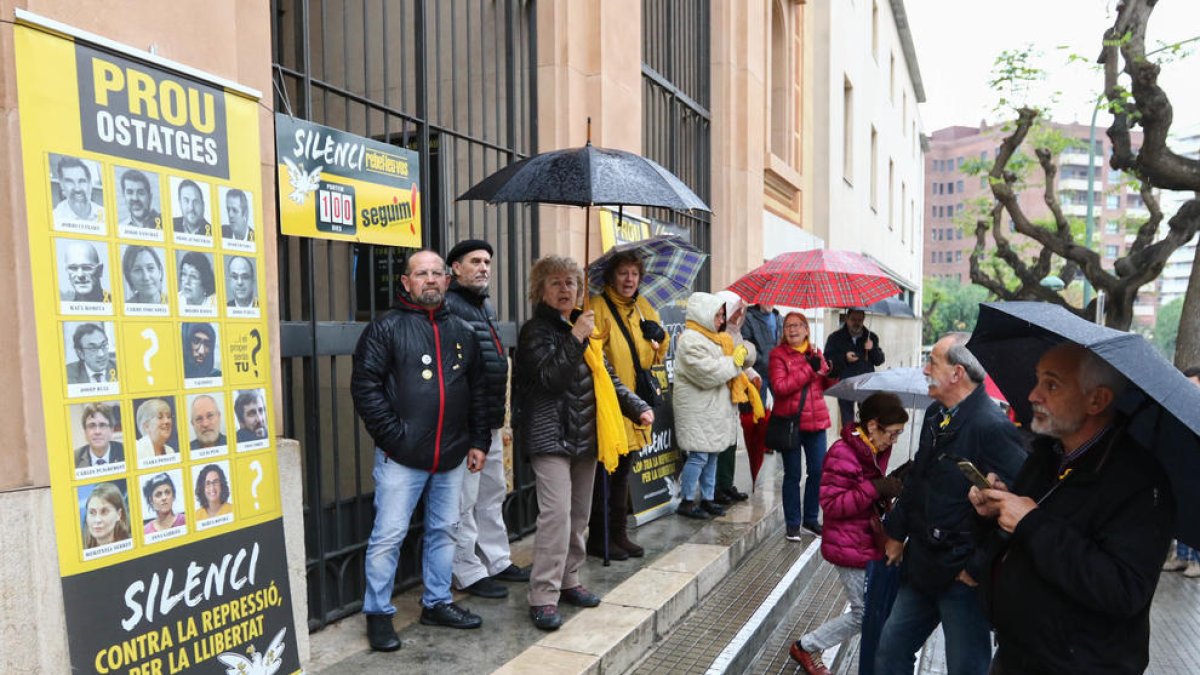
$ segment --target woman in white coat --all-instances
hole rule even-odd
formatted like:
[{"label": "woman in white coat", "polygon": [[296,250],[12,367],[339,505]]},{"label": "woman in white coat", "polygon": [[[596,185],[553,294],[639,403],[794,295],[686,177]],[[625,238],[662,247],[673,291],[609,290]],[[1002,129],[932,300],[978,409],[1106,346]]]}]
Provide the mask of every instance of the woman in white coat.
[{"label": "woman in white coat", "polygon": [[[740,427],[738,403],[751,403],[758,415],[763,408],[757,391],[742,372],[748,352],[744,345],[736,345],[725,329],[726,313],[724,300],[714,295],[697,291],[688,298],[685,328],[676,345],[673,402],[676,435],[680,446],[688,455],[680,480],[683,500],[676,511],[682,516],[701,519],[724,514],[724,509],[713,502],[718,457],[721,452],[736,446]],[[701,501],[695,503],[698,482]]]}]

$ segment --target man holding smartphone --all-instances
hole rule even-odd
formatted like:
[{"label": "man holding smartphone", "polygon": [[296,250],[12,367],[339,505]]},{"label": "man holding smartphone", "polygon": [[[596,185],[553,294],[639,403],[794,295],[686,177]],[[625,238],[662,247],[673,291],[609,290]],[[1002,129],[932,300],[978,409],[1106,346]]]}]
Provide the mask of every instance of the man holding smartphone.
[{"label": "man holding smartphone", "polygon": [[1124,426],[1114,415],[1114,403],[1126,380],[1091,351],[1072,343],[1051,348],[1037,364],[1037,383],[1028,397],[1034,408],[1030,428],[1039,435],[1032,454],[1013,484],[990,475],[991,489],[970,488],[969,498],[979,515],[996,521],[999,531],[990,541],[982,583],[999,646],[990,672],[996,675],[1019,673],[1143,673],[1149,662],[1150,607],[1173,528],[1176,509],[1169,479],[1154,455],[1126,435]]},{"label": "man holding smartphone", "polygon": [[877,674],[912,673],[915,655],[940,623],[945,635],[948,672],[958,675],[985,675],[991,660],[990,629],[975,590],[983,562],[975,548],[980,522],[966,496],[971,484],[956,462],[967,460],[984,473],[994,473],[1007,481],[1017,474],[1026,456],[1016,429],[981,387],[986,374],[979,362],[965,347],[969,334],[951,332],[935,344],[924,370],[934,402],[926,412],[918,451],[901,494],[883,526],[889,538],[884,548],[888,564],[902,564],[901,586],[894,605],[882,630],[875,660]]}]

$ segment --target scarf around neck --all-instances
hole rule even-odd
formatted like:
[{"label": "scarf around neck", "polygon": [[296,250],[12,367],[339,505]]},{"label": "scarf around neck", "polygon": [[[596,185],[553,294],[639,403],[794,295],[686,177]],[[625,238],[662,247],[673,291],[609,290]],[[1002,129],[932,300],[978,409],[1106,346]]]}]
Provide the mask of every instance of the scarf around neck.
[{"label": "scarf around neck", "polygon": [[[730,390],[731,401],[735,404],[750,403],[752,409],[753,419],[756,423],[766,415],[759,392],[750,382],[745,373],[739,369],[738,375],[727,383]],[[686,321],[686,327],[699,333],[720,347],[724,355],[731,357],[735,349],[732,336],[725,332],[717,333],[692,320]]]}]

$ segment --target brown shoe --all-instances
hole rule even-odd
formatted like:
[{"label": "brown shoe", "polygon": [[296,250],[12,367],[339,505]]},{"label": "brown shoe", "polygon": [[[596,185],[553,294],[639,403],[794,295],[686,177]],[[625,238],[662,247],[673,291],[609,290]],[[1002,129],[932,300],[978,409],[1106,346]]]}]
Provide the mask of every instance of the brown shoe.
[{"label": "brown shoe", "polygon": [[792,658],[800,664],[808,675],[831,675],[831,673],[822,661],[820,652],[816,651],[811,652],[803,649],[799,640],[791,645],[789,652]]},{"label": "brown shoe", "polygon": [[638,558],[644,557],[645,549],[628,538],[627,534],[623,533],[612,542],[617,544],[629,557]]}]

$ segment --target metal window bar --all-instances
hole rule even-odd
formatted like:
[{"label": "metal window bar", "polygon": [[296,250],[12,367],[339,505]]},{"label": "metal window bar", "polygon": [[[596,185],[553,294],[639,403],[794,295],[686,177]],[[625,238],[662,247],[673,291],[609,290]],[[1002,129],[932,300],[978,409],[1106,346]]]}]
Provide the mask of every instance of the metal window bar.
[{"label": "metal window bar", "polygon": [[[711,72],[710,61],[711,17],[709,0],[680,3],[673,0],[642,0],[643,154],[674,173],[707,203],[711,203],[711,116],[709,110],[711,95]],[[707,213],[685,214],[662,209],[646,209],[646,216],[678,225],[701,250],[711,251],[711,215]],[[711,285],[711,265],[707,260],[697,280],[697,289],[708,289]]]},{"label": "metal window bar", "polygon": [[[502,340],[511,347],[519,323],[530,312],[520,293],[536,252],[537,211],[528,207],[492,207],[476,203],[456,203],[453,199],[487,172],[536,152],[536,33],[534,0],[481,0],[477,3],[450,3],[421,0],[271,0],[276,109],[284,112],[286,100],[296,116],[418,151],[424,201],[423,245],[440,251],[466,236],[487,238],[496,249],[492,295],[500,319]],[[364,588],[363,556],[373,520],[373,444],[354,411],[348,390],[354,344],[366,323],[389,309],[407,251],[395,248],[281,236],[278,245],[283,435],[300,440],[303,454],[306,558],[309,598],[309,629],[314,630],[359,610]],[[537,509],[532,472],[524,458],[514,458],[514,492],[504,506],[511,537],[533,530]],[[418,508],[401,554],[398,589],[418,583],[422,514]]]}]

